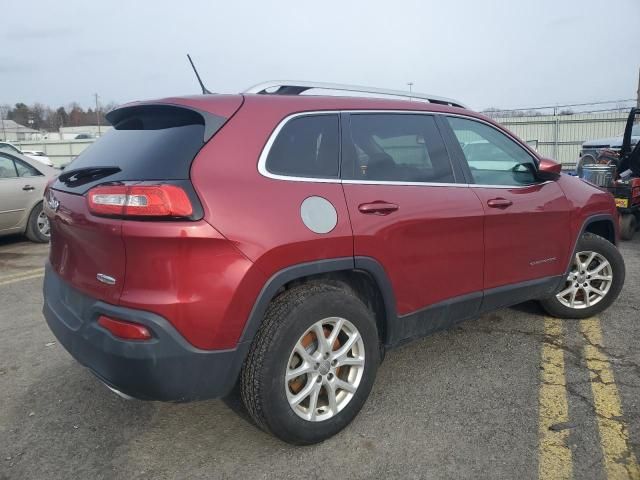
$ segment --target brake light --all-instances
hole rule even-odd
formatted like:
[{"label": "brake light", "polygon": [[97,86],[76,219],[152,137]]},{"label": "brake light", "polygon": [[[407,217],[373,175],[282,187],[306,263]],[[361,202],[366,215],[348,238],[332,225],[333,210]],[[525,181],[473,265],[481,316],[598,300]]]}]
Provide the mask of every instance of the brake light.
[{"label": "brake light", "polygon": [[152,336],[148,328],[143,325],[135,323],[112,318],[102,315],[98,319],[98,324],[115,336],[127,340],[148,340],[152,338]]},{"label": "brake light", "polygon": [[189,217],[193,212],[192,205],[185,191],[178,186],[165,184],[158,185],[131,185],[99,186],[90,190],[87,195],[88,206],[90,211],[97,215],[134,216],[175,217]]}]

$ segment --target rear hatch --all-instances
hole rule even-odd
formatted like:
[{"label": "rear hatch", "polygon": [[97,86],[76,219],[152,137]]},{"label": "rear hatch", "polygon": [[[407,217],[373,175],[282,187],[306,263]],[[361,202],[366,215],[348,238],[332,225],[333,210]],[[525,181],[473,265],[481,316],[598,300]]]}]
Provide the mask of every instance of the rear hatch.
[{"label": "rear hatch", "polygon": [[[193,209],[178,219],[199,220],[202,216],[202,207],[189,179],[191,163],[201,148],[226,123],[227,117],[193,107],[192,100],[189,106],[170,104],[137,104],[116,109],[107,115],[114,128],[86,150],[63,171],[45,194],[45,208],[51,224],[50,262],[54,271],[66,281],[81,291],[93,297],[117,305],[123,288],[126,270],[126,250],[122,235],[122,225],[129,219],[125,214],[97,212],[94,205],[89,205],[88,198],[95,199],[94,192],[107,188],[107,195],[102,195],[101,200],[118,202],[118,197],[111,195],[108,189],[129,188],[135,189],[141,186],[167,185],[171,188],[177,187],[186,193]],[[230,97],[224,98],[225,112],[230,118],[243,101],[238,95],[235,108],[229,113]],[[173,217],[162,218],[141,216],[134,220],[153,222],[179,220]]]}]

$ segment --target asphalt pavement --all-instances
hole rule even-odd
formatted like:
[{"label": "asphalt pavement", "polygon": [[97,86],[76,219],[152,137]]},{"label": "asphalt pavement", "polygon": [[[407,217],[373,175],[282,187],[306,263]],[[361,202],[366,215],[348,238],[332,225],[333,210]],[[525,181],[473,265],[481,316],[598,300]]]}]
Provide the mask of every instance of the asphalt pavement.
[{"label": "asphalt pavement", "polygon": [[58,344],[42,318],[42,267],[49,248],[14,237],[0,240],[0,479],[86,479],[351,478],[459,478],[524,479],[569,477],[584,479],[640,478],[637,465],[640,458],[640,234],[634,241],[621,244],[627,267],[627,280],[619,301],[597,318],[581,321],[562,321],[546,318],[534,302],[502,310],[387,353],[368,402],[353,423],[337,436],[315,447],[292,447],[258,430],[221,400],[176,404],[124,400],[112,393]]}]

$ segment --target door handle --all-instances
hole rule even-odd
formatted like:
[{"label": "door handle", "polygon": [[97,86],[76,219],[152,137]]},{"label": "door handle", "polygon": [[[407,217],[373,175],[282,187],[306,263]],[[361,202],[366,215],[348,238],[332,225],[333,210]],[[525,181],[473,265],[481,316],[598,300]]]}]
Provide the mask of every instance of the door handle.
[{"label": "door handle", "polygon": [[488,200],[487,205],[491,208],[499,208],[503,209],[508,207],[512,205],[513,202],[507,199],[503,198],[496,198]]},{"label": "door handle", "polygon": [[387,215],[399,209],[399,207],[397,204],[389,203],[381,201],[376,201],[374,202],[361,204],[358,208],[361,213],[366,214],[383,215]]},{"label": "door handle", "polygon": [[27,191],[31,191],[35,190],[35,187],[34,187],[30,185],[26,185],[24,186],[23,186],[22,190]]}]

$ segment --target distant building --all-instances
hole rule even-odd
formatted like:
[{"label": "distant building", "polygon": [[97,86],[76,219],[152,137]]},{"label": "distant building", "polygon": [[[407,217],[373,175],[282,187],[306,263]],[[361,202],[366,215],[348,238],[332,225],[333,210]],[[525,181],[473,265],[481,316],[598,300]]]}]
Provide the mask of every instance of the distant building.
[{"label": "distant building", "polygon": [[0,138],[5,141],[13,142],[22,141],[36,140],[40,139],[42,135],[40,131],[21,125],[12,120],[0,120]]},{"label": "distant building", "polygon": [[60,127],[57,132],[45,132],[43,138],[46,140],[95,140],[113,128],[109,125],[97,127],[99,126],[87,125],[89,126],[74,126]]}]

